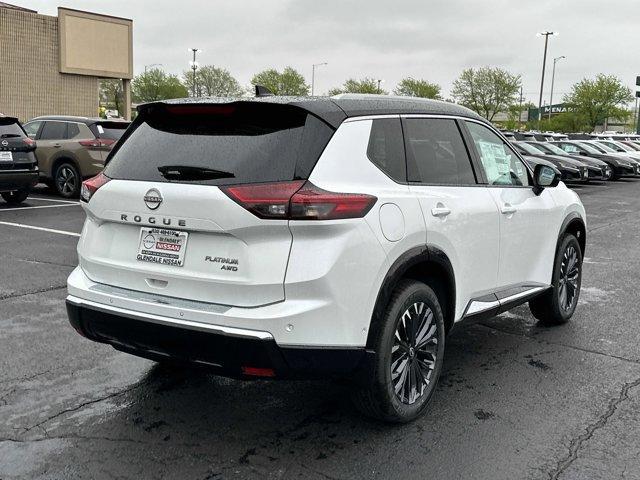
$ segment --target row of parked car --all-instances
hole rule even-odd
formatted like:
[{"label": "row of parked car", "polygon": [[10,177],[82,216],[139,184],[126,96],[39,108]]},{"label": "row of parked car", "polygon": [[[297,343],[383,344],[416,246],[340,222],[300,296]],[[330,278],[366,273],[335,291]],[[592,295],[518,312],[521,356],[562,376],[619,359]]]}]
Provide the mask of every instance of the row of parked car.
[{"label": "row of parked car", "polygon": [[17,118],[0,115],[0,194],[7,203],[16,204],[23,202],[28,196],[31,188],[40,182],[44,182],[64,198],[75,198],[79,196],[82,180],[96,175],[102,171],[108,153],[127,128],[129,122],[119,120],[81,117],[61,116],[36,117],[22,125]]},{"label": "row of parked car", "polygon": [[580,182],[617,180],[624,177],[640,177],[640,135],[611,135],[565,134],[533,132],[502,132],[518,152],[533,166],[541,163],[555,167],[561,174],[562,180],[568,183]]}]

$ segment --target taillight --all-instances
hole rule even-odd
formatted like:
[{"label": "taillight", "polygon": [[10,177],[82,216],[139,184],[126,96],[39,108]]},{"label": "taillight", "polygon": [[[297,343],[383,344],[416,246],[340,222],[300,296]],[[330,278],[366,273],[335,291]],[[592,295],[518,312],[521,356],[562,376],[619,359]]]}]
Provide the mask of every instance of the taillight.
[{"label": "taillight", "polygon": [[255,184],[220,187],[222,191],[239,204],[260,218],[277,219],[284,219],[289,218],[289,210],[291,197],[302,187],[305,182],[301,181],[281,182],[262,184]]},{"label": "taillight", "polygon": [[99,188],[101,187],[111,180],[110,178],[103,173],[99,173],[99,174],[83,182],[82,184],[80,196],[81,201],[88,202]]},{"label": "taillight", "polygon": [[22,140],[25,145],[29,147],[33,147],[36,146],[36,141],[28,137],[24,137]]},{"label": "taillight", "polygon": [[268,219],[317,220],[326,220],[364,217],[378,199],[374,196],[363,194],[330,192],[319,188],[310,182],[298,181],[220,187],[222,191],[239,204],[258,217]]},{"label": "taillight", "polygon": [[77,141],[80,145],[91,148],[108,147],[112,146],[116,141],[112,139],[89,139],[87,140],[83,140]]}]

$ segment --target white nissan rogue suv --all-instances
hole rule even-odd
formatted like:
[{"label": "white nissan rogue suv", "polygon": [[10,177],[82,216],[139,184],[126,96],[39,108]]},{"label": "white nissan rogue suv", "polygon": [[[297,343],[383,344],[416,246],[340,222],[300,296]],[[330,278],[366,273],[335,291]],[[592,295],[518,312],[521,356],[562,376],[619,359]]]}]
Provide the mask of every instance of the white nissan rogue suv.
[{"label": "white nissan rogue suv", "polygon": [[146,104],[110,154],[104,173],[83,183],[81,198],[87,217],[78,246],[79,265],[68,278],[67,308],[71,324],[83,336],[153,360],[205,365],[222,375],[240,378],[305,378],[321,376],[349,378],[357,406],[367,414],[386,421],[407,422],[423,412],[433,394],[442,367],[447,334],[458,321],[487,318],[528,301],[533,315],[545,324],[563,324],[573,315],[579,296],[585,241],[585,211],[577,195],[559,182],[559,172],[545,164],[529,167],[498,131],[472,111],[449,103],[402,97],[345,95],[328,98],[185,99]]}]

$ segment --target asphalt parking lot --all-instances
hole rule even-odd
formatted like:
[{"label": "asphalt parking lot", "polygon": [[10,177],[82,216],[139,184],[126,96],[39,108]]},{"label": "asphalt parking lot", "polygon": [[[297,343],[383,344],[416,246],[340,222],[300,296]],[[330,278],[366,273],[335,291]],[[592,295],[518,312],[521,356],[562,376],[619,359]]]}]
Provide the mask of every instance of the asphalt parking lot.
[{"label": "asphalt parking lot", "polygon": [[187,478],[191,479],[270,478],[341,479],[368,478],[589,479],[640,478],[640,313],[638,287],[640,280],[640,179],[576,188],[586,207],[589,221],[582,292],[578,309],[570,324],[554,328],[539,327],[525,305],[482,324],[457,329],[448,340],[444,374],[428,415],[407,426],[389,426],[364,419],[350,406],[345,387],[331,382],[240,382],[214,377],[204,372],[167,369],[81,338],[68,324],[64,305],[66,278],[77,263],[75,249],[84,215],[78,203],[62,201],[40,187],[21,209],[0,205],[0,458],[0,479],[28,478],[33,479]]}]

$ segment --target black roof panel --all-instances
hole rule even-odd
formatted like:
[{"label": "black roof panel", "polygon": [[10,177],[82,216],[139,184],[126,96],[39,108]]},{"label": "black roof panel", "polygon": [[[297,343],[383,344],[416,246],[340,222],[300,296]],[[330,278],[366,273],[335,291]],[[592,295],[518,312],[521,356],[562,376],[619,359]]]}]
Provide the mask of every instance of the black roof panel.
[{"label": "black roof panel", "polygon": [[268,103],[285,104],[300,107],[312,113],[336,128],[345,119],[349,117],[372,115],[399,114],[430,114],[460,116],[476,119],[486,122],[486,120],[467,108],[448,102],[410,97],[378,95],[344,94],[332,97],[300,97],[278,96],[238,98],[210,97],[187,98],[167,100],[140,105],[137,110],[142,111],[152,105],[163,104],[218,104],[242,102],[255,103]]}]

